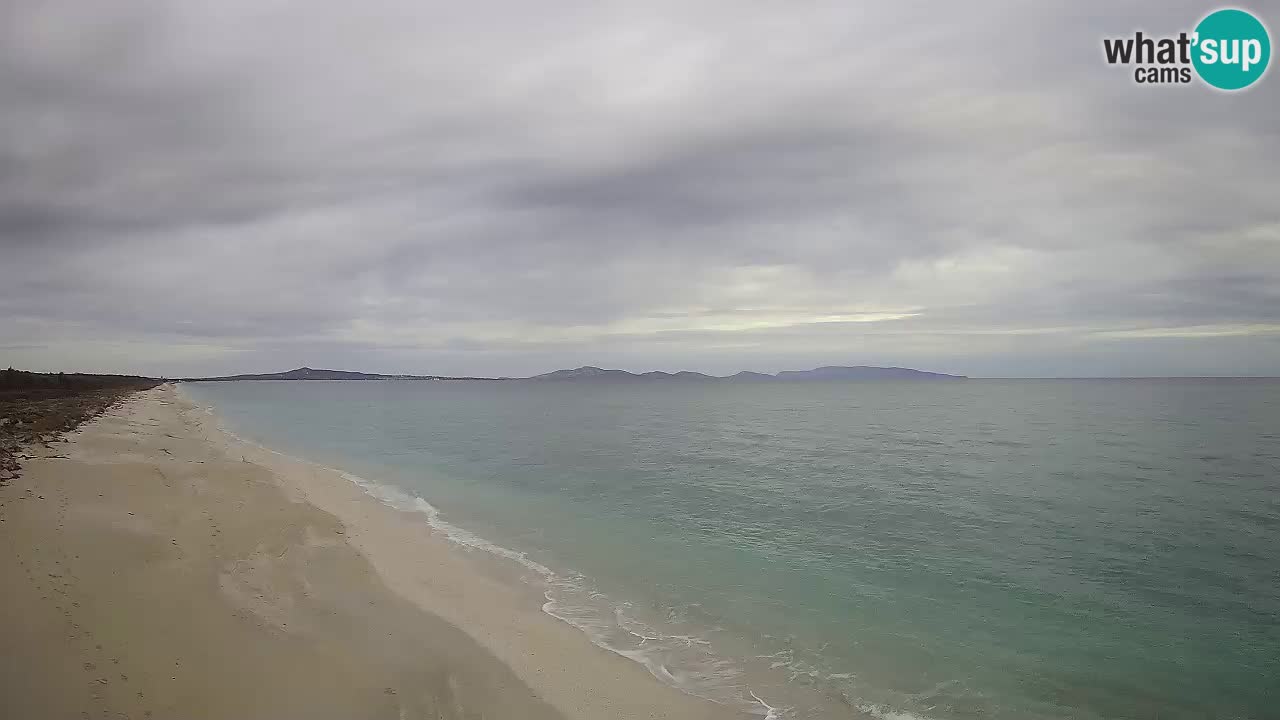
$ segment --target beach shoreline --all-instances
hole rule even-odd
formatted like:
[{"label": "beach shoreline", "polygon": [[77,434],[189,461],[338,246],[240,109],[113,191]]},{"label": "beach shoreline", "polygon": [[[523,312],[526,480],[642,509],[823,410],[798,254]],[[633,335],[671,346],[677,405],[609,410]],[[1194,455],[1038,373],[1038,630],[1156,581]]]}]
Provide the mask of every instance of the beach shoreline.
[{"label": "beach shoreline", "polygon": [[543,612],[531,588],[486,568],[424,522],[421,514],[396,509],[371,496],[348,476],[241,440],[218,428],[215,417],[167,384],[138,394],[67,436],[67,442],[29,452],[21,481],[0,491],[0,536],[7,601],[0,619],[0,639],[11,651],[0,665],[0,709],[5,716],[254,717],[741,718],[744,713],[690,696],[660,682],[639,664],[595,646],[587,637]]}]

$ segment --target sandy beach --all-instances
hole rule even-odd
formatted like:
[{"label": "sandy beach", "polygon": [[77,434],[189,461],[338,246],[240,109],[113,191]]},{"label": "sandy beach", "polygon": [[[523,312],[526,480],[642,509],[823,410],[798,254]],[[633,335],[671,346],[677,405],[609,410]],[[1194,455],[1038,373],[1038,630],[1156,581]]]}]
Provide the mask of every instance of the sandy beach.
[{"label": "sandy beach", "polygon": [[736,714],[663,685],[639,665],[594,646],[584,635],[541,612],[536,593],[434,533],[421,516],[384,506],[340,474],[249,445],[219,430],[213,418],[168,384],[137,395],[47,447],[30,447],[21,477],[0,490],[0,639],[0,717],[11,718],[601,718],[729,718]]}]

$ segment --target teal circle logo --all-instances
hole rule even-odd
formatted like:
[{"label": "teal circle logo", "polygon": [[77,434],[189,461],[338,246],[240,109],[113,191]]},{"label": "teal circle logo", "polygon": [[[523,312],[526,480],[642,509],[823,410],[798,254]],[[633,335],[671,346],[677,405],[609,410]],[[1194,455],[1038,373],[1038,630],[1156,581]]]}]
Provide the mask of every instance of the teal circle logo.
[{"label": "teal circle logo", "polygon": [[1220,9],[1204,17],[1195,28],[1193,64],[1201,79],[1211,86],[1223,90],[1232,91],[1246,88],[1259,80],[1268,68],[1271,53],[1270,40],[1266,27],[1253,14],[1237,9]]}]

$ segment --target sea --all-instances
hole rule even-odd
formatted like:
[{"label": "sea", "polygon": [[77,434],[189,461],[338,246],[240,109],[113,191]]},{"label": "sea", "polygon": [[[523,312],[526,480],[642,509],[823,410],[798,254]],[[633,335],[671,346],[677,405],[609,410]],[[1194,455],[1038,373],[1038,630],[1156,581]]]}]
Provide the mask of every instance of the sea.
[{"label": "sea", "polygon": [[997,719],[1280,718],[1280,379],[1144,379],[868,382],[680,382],[268,381],[183,384],[183,393],[214,409],[224,426],[247,440],[341,470],[385,502],[415,511],[463,548],[514,563],[545,595],[544,611],[680,689],[763,718]]}]

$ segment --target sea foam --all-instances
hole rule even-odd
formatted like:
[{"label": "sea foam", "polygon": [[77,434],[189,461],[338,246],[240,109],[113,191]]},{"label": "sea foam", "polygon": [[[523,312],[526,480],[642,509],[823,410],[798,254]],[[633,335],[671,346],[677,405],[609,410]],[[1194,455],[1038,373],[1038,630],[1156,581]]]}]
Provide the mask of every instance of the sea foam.
[{"label": "sea foam", "polygon": [[615,601],[593,587],[584,575],[571,571],[558,572],[530,558],[527,553],[502,546],[445,519],[440,509],[425,499],[396,486],[285,453],[239,435],[224,424],[213,409],[183,395],[205,413],[220,432],[238,442],[293,462],[333,472],[362,490],[367,495],[394,509],[421,514],[430,527],[450,542],[465,549],[477,550],[514,563],[531,572],[545,588],[542,612],[585,634],[596,646],[642,665],[658,680],[692,696],[737,708],[766,720],[783,720],[785,709],[771,705],[743,683],[743,671],[732,662],[713,653],[710,640],[691,634],[667,634],[627,614],[628,603]]}]

